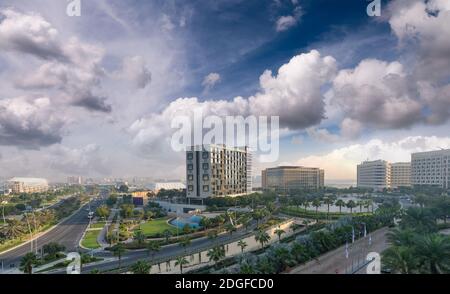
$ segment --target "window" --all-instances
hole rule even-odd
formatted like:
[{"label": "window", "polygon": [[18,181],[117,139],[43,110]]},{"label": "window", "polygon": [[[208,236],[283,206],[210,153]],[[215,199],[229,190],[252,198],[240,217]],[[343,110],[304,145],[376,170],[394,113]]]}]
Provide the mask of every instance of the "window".
[{"label": "window", "polygon": [[190,160],[194,159],[193,158],[193,153],[188,153],[187,155],[187,159]]},{"label": "window", "polygon": [[204,170],[208,170],[209,166],[209,164],[207,163],[203,163],[203,168]]},{"label": "window", "polygon": [[209,175],[208,174],[204,174],[203,176],[203,180],[206,181],[210,180],[209,179]]},{"label": "window", "polygon": [[203,191],[205,192],[209,192],[209,186],[208,185],[204,185],[203,187]]},{"label": "window", "polygon": [[193,180],[193,175],[191,174],[188,175],[188,180],[191,181]]},{"label": "window", "polygon": [[193,185],[189,185],[188,188],[189,191],[193,191],[194,189]]},{"label": "window", "polygon": [[202,152],[202,157],[203,159],[207,159],[208,157],[208,152]]}]

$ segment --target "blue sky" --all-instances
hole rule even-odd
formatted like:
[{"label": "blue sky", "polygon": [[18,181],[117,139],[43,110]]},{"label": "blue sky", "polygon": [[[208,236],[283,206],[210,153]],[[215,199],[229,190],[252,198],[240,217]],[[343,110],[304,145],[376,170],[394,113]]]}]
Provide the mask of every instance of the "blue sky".
[{"label": "blue sky", "polygon": [[192,1],[158,0],[146,1],[82,0],[81,17],[67,17],[65,1],[50,0],[20,1],[4,0],[0,5],[0,89],[0,162],[5,168],[0,171],[0,176],[41,176],[60,181],[71,174],[96,177],[145,176],[175,179],[184,179],[183,154],[173,152],[167,144],[171,136],[170,121],[174,115],[188,114],[199,107],[211,115],[275,115],[280,117],[282,132],[279,161],[271,163],[255,162],[254,174],[258,174],[262,168],[279,164],[297,164],[326,168],[326,179],[354,179],[356,165],[360,160],[381,158],[393,161],[406,161],[412,152],[450,146],[448,134],[450,111],[450,55],[449,33],[450,7],[445,0],[382,1],[380,17],[369,17],[366,12],[368,1],[358,0],[339,1],[325,0],[244,0]]}]

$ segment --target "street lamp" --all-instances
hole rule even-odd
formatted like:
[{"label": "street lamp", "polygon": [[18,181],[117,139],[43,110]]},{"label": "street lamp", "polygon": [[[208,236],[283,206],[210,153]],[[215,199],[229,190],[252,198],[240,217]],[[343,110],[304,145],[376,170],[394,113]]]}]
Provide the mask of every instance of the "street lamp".
[{"label": "street lamp", "polygon": [[9,203],[5,200],[1,202],[2,206],[3,210],[2,208],[3,216],[3,220],[4,224],[6,224],[5,213],[5,205]]}]

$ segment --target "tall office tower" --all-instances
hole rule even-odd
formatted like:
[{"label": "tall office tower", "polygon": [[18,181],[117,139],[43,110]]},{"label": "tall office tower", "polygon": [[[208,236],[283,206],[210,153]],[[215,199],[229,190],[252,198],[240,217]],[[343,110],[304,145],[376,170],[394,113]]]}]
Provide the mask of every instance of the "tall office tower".
[{"label": "tall office tower", "polygon": [[414,153],[411,156],[411,163],[412,185],[422,185],[437,186],[446,189],[450,189],[450,149],[443,150],[426,152]]},{"label": "tall office tower", "polygon": [[364,188],[372,188],[375,190],[382,190],[385,188],[391,188],[391,167],[389,162],[382,160],[377,160],[375,161],[366,161],[362,163],[357,166],[357,186]]},{"label": "tall office tower", "polygon": [[391,166],[391,185],[389,185],[393,188],[403,187],[407,187],[411,186],[411,163],[409,162],[399,162],[397,163],[392,163]]},{"label": "tall office tower", "polygon": [[204,145],[202,146],[192,146],[186,153],[186,196],[189,202],[203,203],[204,198],[223,196],[235,196],[244,195],[250,193],[252,189],[251,174],[251,155],[247,147],[227,147],[224,145]]},{"label": "tall office tower", "polygon": [[281,167],[269,168],[262,171],[262,186],[263,190],[272,190],[282,192],[288,192],[293,190],[310,189],[319,189],[324,187],[324,170],[317,168],[298,166],[279,166]]}]

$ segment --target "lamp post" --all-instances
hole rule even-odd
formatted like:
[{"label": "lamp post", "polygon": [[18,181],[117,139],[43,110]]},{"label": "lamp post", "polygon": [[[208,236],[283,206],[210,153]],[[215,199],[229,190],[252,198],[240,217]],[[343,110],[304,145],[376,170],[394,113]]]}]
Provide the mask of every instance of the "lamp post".
[{"label": "lamp post", "polygon": [[3,223],[6,224],[5,211],[5,205],[9,203],[5,200],[1,202],[2,206],[2,207]]}]

